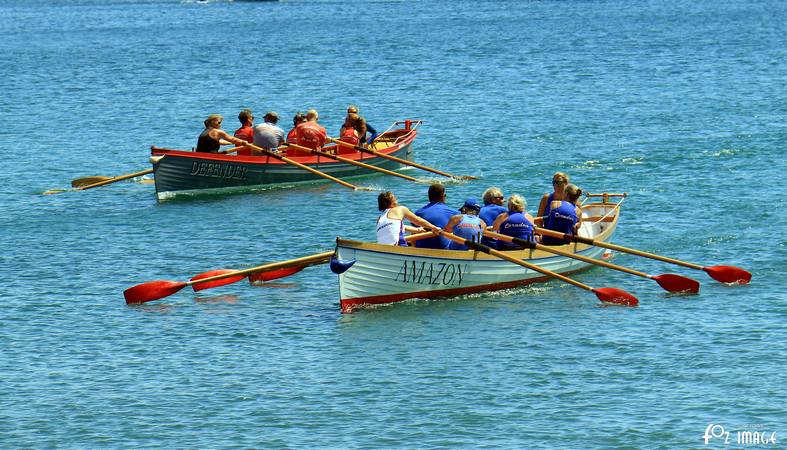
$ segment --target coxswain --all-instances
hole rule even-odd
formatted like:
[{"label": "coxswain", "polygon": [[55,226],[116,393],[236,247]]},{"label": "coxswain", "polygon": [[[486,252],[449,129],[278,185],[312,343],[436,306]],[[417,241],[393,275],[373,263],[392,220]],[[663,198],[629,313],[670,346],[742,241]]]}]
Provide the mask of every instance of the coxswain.
[{"label": "coxswain", "polygon": [[363,144],[367,143],[367,132],[372,135],[368,138],[368,142],[372,142],[377,135],[377,131],[366,122],[365,118],[359,115],[359,110],[357,106],[353,105],[349,105],[347,109],[347,115],[355,114],[357,117],[357,119],[354,126],[358,134],[359,138],[359,143]]},{"label": "coxswain", "polygon": [[[479,242],[487,224],[478,215],[481,209],[480,205],[473,199],[467,199],[459,209],[460,214],[453,216],[443,229],[447,232],[451,233],[464,239],[468,239],[477,242]],[[451,241],[449,245],[449,250],[467,250],[468,246]]]},{"label": "coxswain", "polygon": [[244,140],[231,136],[220,128],[223,118],[220,114],[211,114],[204,122],[205,128],[199,136],[197,146],[195,152],[218,153],[221,145],[228,145],[233,144],[240,147],[248,143]]},{"label": "coxswain", "polygon": [[[549,215],[544,219],[544,228],[566,234],[571,235],[575,235],[581,223],[581,207],[576,204],[583,191],[573,184],[567,184],[564,190],[564,200],[559,200],[551,202]],[[546,245],[563,245],[570,242],[565,240],[542,235],[542,243]]]},{"label": "coxswain", "polygon": [[[529,241],[534,241],[533,231],[534,231],[533,217],[526,212],[526,200],[521,196],[513,193],[508,200],[508,208],[507,212],[500,214],[493,224],[493,230],[497,233]],[[513,250],[522,249],[522,246],[498,239],[497,246],[498,250]]]}]

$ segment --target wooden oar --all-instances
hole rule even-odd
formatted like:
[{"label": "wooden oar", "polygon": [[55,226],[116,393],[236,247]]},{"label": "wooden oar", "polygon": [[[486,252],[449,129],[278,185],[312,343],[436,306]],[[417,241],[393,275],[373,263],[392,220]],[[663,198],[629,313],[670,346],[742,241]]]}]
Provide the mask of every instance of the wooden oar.
[{"label": "wooden oar", "polygon": [[[290,260],[274,263],[269,263],[248,269],[240,270],[217,269],[202,273],[193,277],[187,282],[179,282],[164,280],[158,280],[139,284],[124,291],[124,296],[127,304],[139,304],[166,297],[175,293],[187,286],[191,285],[195,291],[227,285],[242,280],[248,275],[251,281],[269,281],[291,275],[309,266],[328,263],[334,251],[313,254]],[[409,242],[421,239],[432,235],[431,231],[407,236],[405,240]],[[251,278],[256,274],[261,274],[262,276]]]},{"label": "wooden oar", "polygon": [[536,232],[545,236],[549,236],[569,241],[579,242],[591,245],[627,253],[687,267],[692,269],[705,271],[709,276],[718,281],[724,283],[729,283],[746,284],[750,282],[752,276],[750,272],[735,266],[703,266],[679,260],[618,245],[594,240],[594,239],[560,233],[554,231],[536,227]]},{"label": "wooden oar", "polygon": [[334,252],[330,251],[281,262],[271,263],[243,270],[224,271],[220,270],[208,272],[194,277],[189,282],[179,282],[164,280],[159,280],[143,283],[127,289],[123,292],[127,304],[139,304],[166,297],[175,293],[187,286],[201,284],[208,286],[200,288],[215,287],[239,281],[249,274],[265,271],[271,271],[296,266],[314,264],[328,261]]},{"label": "wooden oar", "polygon": [[[145,175],[154,172],[150,169],[139,173],[114,177],[98,176],[90,176],[78,178],[71,181],[72,188],[81,188],[78,190],[82,190],[107,184],[126,179],[130,177]],[[243,148],[244,147],[236,147],[218,152],[220,153],[227,154],[235,152]],[[159,148],[155,146],[151,146],[151,150],[156,151],[167,151],[172,149]],[[100,184],[99,183],[106,181],[108,183]]]},{"label": "wooden oar", "polygon": [[565,276],[549,270],[521,259],[515,258],[507,254],[471,240],[462,238],[447,232],[442,232],[441,235],[455,242],[466,245],[468,247],[497,257],[529,269],[560,280],[586,290],[593,292],[601,302],[611,303],[629,306],[634,306],[638,304],[638,299],[629,293],[620,289],[614,288],[594,288]]},{"label": "wooden oar", "polygon": [[308,166],[295,161],[278,154],[275,152],[262,148],[252,144],[248,144],[249,147],[276,159],[308,171],[314,174],[330,180],[349,188],[356,190],[374,190],[366,187],[359,187],[345,181],[332,176]]},{"label": "wooden oar", "polygon": [[699,289],[699,282],[693,279],[674,274],[650,275],[646,273],[582,255],[561,250],[544,245],[513,237],[504,235],[486,230],[484,234],[490,237],[514,243],[524,248],[535,249],[578,260],[649,279],[656,281],[662,288],[670,292],[677,292],[698,293]]},{"label": "wooden oar", "polygon": [[[71,181],[71,184],[74,190],[84,190],[105,185],[124,180],[153,173],[155,169],[149,169],[143,171],[114,177],[96,176],[91,176],[78,178]],[[245,147],[234,147],[221,152],[220,153],[228,154],[239,150]],[[54,189],[43,193],[48,195],[63,192],[66,190]],[[158,147],[151,146],[151,150],[158,151],[169,150]]]},{"label": "wooden oar", "polygon": [[371,165],[358,161],[353,160],[340,156],[331,154],[327,152],[313,149],[294,144],[286,144],[285,146],[325,157],[357,166],[406,179],[410,181],[420,182],[419,180],[413,177]]},{"label": "wooden oar", "polygon": [[329,137],[327,139],[332,142],[345,147],[355,149],[356,151],[368,153],[379,157],[395,161],[405,165],[407,165],[441,175],[446,177],[464,180],[468,180],[477,179],[477,177],[469,176],[458,176],[429,167],[387,154],[379,152],[370,148],[366,148],[361,146],[353,145],[343,141]]},{"label": "wooden oar", "polygon": [[[253,273],[248,276],[250,283],[261,281],[265,282],[289,276],[299,272],[307,267],[328,262],[330,258],[323,260],[310,260],[305,263],[298,262],[293,264],[287,265],[275,270],[269,270]],[[225,269],[219,269],[203,273],[191,278],[191,280],[199,279],[237,271]],[[239,281],[243,277],[236,279],[228,279],[229,281],[206,285],[201,284],[192,286],[197,291],[209,288],[221,286]],[[412,234],[405,237],[405,240],[409,243],[433,236],[433,232],[422,232],[420,233]]]}]

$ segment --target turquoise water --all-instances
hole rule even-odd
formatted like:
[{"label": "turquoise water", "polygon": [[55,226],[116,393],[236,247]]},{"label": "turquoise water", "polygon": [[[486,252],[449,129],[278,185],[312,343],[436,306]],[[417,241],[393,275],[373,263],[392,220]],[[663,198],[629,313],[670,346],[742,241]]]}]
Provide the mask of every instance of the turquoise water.
[{"label": "turquoise water", "polygon": [[[775,431],[779,448],[787,435],[785,220],[782,182],[787,138],[787,51],[784,1],[357,2],[209,3],[166,1],[1,1],[0,6],[0,114],[5,162],[2,171],[0,234],[0,448],[727,448],[720,438],[701,439],[710,423],[723,425],[727,431]],[[194,294],[190,289],[138,307],[125,306],[122,291],[155,278],[182,281],[210,269],[249,267],[331,249],[335,237],[372,239],[377,194],[327,184],[156,203],[151,184],[126,182],[87,191],[39,195],[84,175],[117,175],[148,169],[148,146],[191,148],[208,113],[221,113],[231,131],[239,109],[276,110],[287,121],[295,111],[317,107],[322,121],[335,135],[351,102],[379,129],[404,118],[425,120],[414,146],[419,163],[482,179],[448,184],[448,202],[456,206],[491,185],[526,196],[532,211],[555,171],[565,171],[586,191],[628,192],[615,242],[704,265],[732,264],[753,272],[751,285],[730,287],[714,282],[705,273],[618,253],[613,261],[652,274],[676,272],[703,282],[699,296],[670,296],[654,282],[599,268],[575,277],[590,286],[623,288],[640,298],[639,308],[601,307],[593,294],[558,282],[443,301],[417,301],[341,316],[336,278],[322,265],[259,288],[242,282]],[[394,191],[403,203],[415,209],[425,203],[426,186],[391,177],[370,177],[357,183]]]}]

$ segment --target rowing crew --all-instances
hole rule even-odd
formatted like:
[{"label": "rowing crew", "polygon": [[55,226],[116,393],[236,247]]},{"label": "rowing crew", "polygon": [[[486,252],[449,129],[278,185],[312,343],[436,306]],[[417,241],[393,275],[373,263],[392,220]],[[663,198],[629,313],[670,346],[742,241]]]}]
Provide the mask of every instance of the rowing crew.
[{"label": "rowing crew", "polygon": [[[567,183],[562,187],[555,183],[555,193],[543,195],[550,200],[544,207],[547,215],[534,218],[526,211],[527,202],[518,194],[509,195],[507,207],[503,207],[504,197],[500,188],[493,187],[486,190],[483,196],[485,205],[481,207],[474,199],[467,199],[458,211],[445,205],[446,194],[444,185],[436,183],[429,186],[429,203],[414,213],[405,206],[399,205],[396,196],[390,191],[381,193],[378,197],[378,208],[381,212],[377,219],[377,243],[406,246],[404,232],[432,231],[436,236],[416,241],[415,246],[421,248],[457,250],[468,250],[466,245],[457,243],[441,236],[443,231],[502,250],[518,250],[524,247],[512,243],[483,237],[483,231],[490,228],[497,233],[531,242],[540,242],[546,245],[563,245],[568,241],[535,234],[536,223],[547,229],[570,235],[576,234],[581,222],[581,208],[577,202],[582,192],[577,186]],[[421,228],[416,228],[404,225],[404,219]],[[555,174],[563,176],[567,182],[565,174]]]},{"label": "rowing crew", "polygon": [[[279,116],[275,111],[269,111],[264,117],[264,122],[254,126],[254,117],[251,110],[243,109],[238,116],[241,126],[232,136],[220,128],[224,118],[218,114],[211,114],[204,122],[205,128],[199,136],[195,151],[199,152],[218,153],[221,145],[234,145],[240,147],[250,143],[267,150],[278,151],[279,147],[288,143],[312,149],[320,149],[328,140],[327,129],[318,123],[319,115],[315,109],[308,110],[306,114],[299,112],[293,117],[293,127],[286,135],[283,129],[278,126]],[[339,139],[352,145],[363,145],[373,140],[376,136],[376,130],[367,124],[364,118],[359,115],[357,106],[350,105],[347,110],[347,115],[341,128]],[[307,151],[290,148],[287,156],[305,156],[311,154]],[[238,151],[238,155],[256,155],[260,153],[250,148],[245,148]],[[367,138],[367,132],[372,134]]]}]

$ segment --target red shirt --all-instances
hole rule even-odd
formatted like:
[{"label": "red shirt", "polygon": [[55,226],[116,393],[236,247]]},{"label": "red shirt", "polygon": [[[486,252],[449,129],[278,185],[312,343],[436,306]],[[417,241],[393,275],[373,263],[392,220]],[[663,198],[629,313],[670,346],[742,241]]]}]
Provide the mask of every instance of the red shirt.
[{"label": "red shirt", "polygon": [[327,139],[327,134],[326,129],[315,122],[308,121],[298,125],[296,128],[296,144],[313,149],[321,148],[325,143]]},{"label": "red shirt", "polygon": [[[245,125],[235,131],[234,136],[247,142],[253,143],[253,127]],[[251,155],[253,151],[249,148],[237,151],[237,155]]]}]

